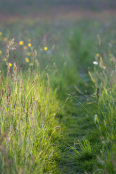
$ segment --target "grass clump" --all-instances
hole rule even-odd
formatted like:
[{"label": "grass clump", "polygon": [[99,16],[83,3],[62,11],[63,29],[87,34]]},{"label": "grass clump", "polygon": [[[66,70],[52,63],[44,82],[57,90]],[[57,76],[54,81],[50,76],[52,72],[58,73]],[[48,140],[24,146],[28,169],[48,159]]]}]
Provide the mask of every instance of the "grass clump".
[{"label": "grass clump", "polygon": [[[103,38],[99,35],[108,35],[109,30],[113,28],[110,24],[103,25],[101,29],[101,23],[96,21],[92,23],[83,21],[77,23],[70,23],[63,20],[62,22],[52,21],[45,22],[36,20],[27,19],[19,21],[14,21],[1,28],[1,35],[0,39],[1,49],[0,56],[1,60],[0,65],[1,69],[0,102],[0,116],[1,140],[0,152],[1,158],[0,169],[3,173],[57,173],[59,172],[64,174],[73,173],[84,173],[85,171],[96,173],[104,172],[111,173],[115,172],[115,129],[115,77],[115,57],[108,48],[113,49],[115,45],[113,45],[113,40],[115,33],[112,34],[110,41],[105,37]],[[16,42],[13,47],[7,47],[10,38],[15,37]],[[76,28],[78,24],[78,30],[73,33],[74,25]],[[65,39],[70,37],[70,43]],[[95,68],[92,64],[97,62]],[[73,54],[71,56],[69,46]],[[37,52],[32,48],[36,47]],[[108,43],[105,48],[104,43]],[[23,69],[19,72],[19,67]],[[16,50],[12,50],[15,46]],[[108,59],[105,55],[109,55]],[[18,64],[13,63],[18,61]],[[96,166],[95,171],[93,166]],[[6,44],[6,50],[4,46]]]},{"label": "grass clump", "polygon": [[[74,143],[77,145],[72,148],[75,153],[75,160],[77,163],[78,167],[77,171],[84,173],[90,172],[91,173],[110,173],[114,174],[116,171],[116,167],[115,163],[116,159],[115,149],[116,145],[116,132],[115,125],[116,127],[115,110],[115,87],[116,89],[115,80],[116,82],[115,75],[116,71],[115,70],[115,48],[114,50],[115,42],[112,38],[115,37],[115,33],[108,35],[107,30],[105,25],[98,27],[94,26],[94,24],[89,24],[86,28],[82,26],[80,31],[79,28],[74,34],[71,40],[71,50],[73,54],[73,60],[76,61],[79,67],[79,71],[80,75],[85,72],[87,78],[87,66],[89,66],[88,72],[92,82],[91,86],[95,87],[89,89],[91,96],[83,92],[84,87],[84,83],[78,84],[79,90],[77,87],[77,90],[80,94],[79,102],[87,112],[91,116],[92,120],[88,122],[85,118],[81,121],[79,121],[86,116],[82,116],[84,111],[81,112],[77,111],[78,117],[81,116],[80,120],[77,121],[81,124],[79,127],[85,132],[81,134],[86,137],[83,140],[82,136],[78,142]],[[85,96],[85,101],[87,98],[87,103],[91,105],[89,107],[84,100],[83,104],[80,101],[81,95]],[[113,23],[108,24],[108,31],[111,32],[111,28],[113,28]],[[93,32],[89,36],[88,34],[92,28]],[[83,78],[87,83],[88,85],[88,80]],[[83,58],[83,66],[81,67],[82,60]],[[94,40],[96,36],[97,40]],[[88,152],[88,149],[92,150]],[[80,32],[83,31],[83,34]],[[85,146],[83,143],[84,140]],[[93,68],[93,64],[95,64]],[[88,142],[86,145],[86,141]]]},{"label": "grass clump", "polygon": [[28,71],[24,76],[20,70],[20,73],[16,64],[13,65],[13,71],[11,75],[10,71],[10,67],[9,63],[7,68],[8,72],[6,78],[1,71],[0,78],[0,91],[1,89],[0,98],[1,98],[0,103],[0,136],[1,134],[0,143],[1,141],[0,150],[0,169],[1,173],[38,173],[40,174],[48,172],[48,173],[55,172],[55,163],[53,159],[53,155],[56,151],[57,141],[60,136],[60,126],[55,116],[55,115],[59,113],[59,107],[62,113],[62,108],[60,108],[60,104],[56,97],[56,93],[52,91],[51,86],[50,88],[49,78],[45,71],[41,75],[33,70],[33,74],[28,68]]},{"label": "grass clump", "polygon": [[[99,98],[98,105],[98,113],[97,111],[98,122],[97,124],[99,129],[101,133],[101,138],[102,148],[100,157],[98,157],[98,160],[102,165],[100,172],[101,173],[115,173],[115,165],[116,157],[115,159],[116,137],[116,132],[115,125],[116,127],[115,108],[115,87],[116,89],[115,80],[115,70],[116,69],[112,68],[112,59],[109,55],[109,57],[108,61],[99,60],[100,74],[98,83],[96,83],[97,87],[99,85],[100,90],[98,94]],[[99,72],[96,72],[96,80],[98,77]]]},{"label": "grass clump", "polygon": [[97,166],[94,170],[93,173],[100,173],[100,174],[104,173],[108,173],[115,174],[116,170],[116,156],[115,152],[116,148],[116,131],[115,126],[116,128],[115,107],[115,91],[116,87],[115,82],[115,67],[113,63],[112,65],[112,60],[113,62],[115,61],[115,57],[111,54],[109,54],[107,61],[104,56],[102,59],[101,55],[98,60],[98,65],[99,65],[95,70],[94,74],[94,78],[90,73],[92,80],[93,78],[96,85],[97,91],[96,99],[97,97],[97,105],[96,103],[97,108],[96,113],[94,116],[94,120],[98,129],[100,134],[99,135],[100,142],[99,143],[99,152],[101,153],[96,153],[97,161],[95,164]]}]

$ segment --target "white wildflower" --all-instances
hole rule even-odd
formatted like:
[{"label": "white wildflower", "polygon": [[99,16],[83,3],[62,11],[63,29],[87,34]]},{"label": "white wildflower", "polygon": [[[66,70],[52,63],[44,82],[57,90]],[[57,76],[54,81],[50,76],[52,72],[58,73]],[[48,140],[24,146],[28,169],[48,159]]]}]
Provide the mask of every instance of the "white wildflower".
[{"label": "white wildflower", "polygon": [[99,124],[99,122],[98,115],[96,113],[94,116],[94,122]]},{"label": "white wildflower", "polygon": [[97,61],[93,61],[94,66],[95,65],[98,65],[98,62]]}]

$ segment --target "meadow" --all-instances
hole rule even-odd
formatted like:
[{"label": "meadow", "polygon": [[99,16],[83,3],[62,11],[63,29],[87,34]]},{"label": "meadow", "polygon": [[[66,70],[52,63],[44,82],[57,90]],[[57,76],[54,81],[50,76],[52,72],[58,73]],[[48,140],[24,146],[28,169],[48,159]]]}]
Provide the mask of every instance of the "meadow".
[{"label": "meadow", "polygon": [[23,9],[23,13],[17,12],[11,8],[7,13],[0,13],[0,174],[24,174],[28,173],[47,174],[83,174],[116,174],[116,134],[115,103],[116,81],[115,77],[116,73],[116,60],[115,55],[116,39],[115,11],[112,10],[96,11],[77,9],[68,7],[66,11],[63,11],[63,8],[57,9],[52,8],[46,11],[46,8],[37,13],[28,13],[30,6]]}]

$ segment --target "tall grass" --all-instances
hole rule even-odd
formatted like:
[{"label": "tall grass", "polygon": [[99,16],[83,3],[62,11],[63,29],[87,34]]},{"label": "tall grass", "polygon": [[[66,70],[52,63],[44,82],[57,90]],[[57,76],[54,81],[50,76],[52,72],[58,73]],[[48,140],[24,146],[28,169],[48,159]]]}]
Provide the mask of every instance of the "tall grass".
[{"label": "tall grass", "polygon": [[29,68],[27,72],[24,76],[20,70],[19,72],[18,66],[14,63],[12,74],[10,72],[11,67],[8,63],[7,70],[7,76],[5,77],[1,71],[0,78],[0,92],[1,90],[0,96],[1,100],[0,101],[0,136],[1,134],[0,143],[0,170],[2,174],[7,173],[37,173],[41,174],[46,172],[51,173],[55,170],[55,163],[53,159],[53,155],[56,149],[57,141],[60,136],[60,127],[58,121],[55,117],[56,113],[58,116],[59,108],[62,113],[62,109],[60,106],[61,103],[56,98],[56,93],[52,90],[50,86],[48,74],[47,75],[45,71],[42,73],[37,72],[36,73],[34,69],[32,74]]},{"label": "tall grass", "polygon": [[[112,34],[111,30],[114,26],[112,22],[109,22],[106,27],[105,24],[96,32],[96,41],[92,42],[92,36],[94,32],[92,33],[91,37],[86,35],[85,42],[82,36],[80,30],[75,33],[71,43],[71,49],[74,55],[74,57],[80,66],[81,59],[86,60],[84,65],[87,71],[87,65],[91,65],[88,72],[94,84],[94,91],[93,95],[97,97],[91,102],[91,110],[87,110],[90,112],[96,125],[95,130],[83,139],[77,143],[80,147],[82,149],[78,152],[74,146],[73,149],[76,153],[78,162],[82,161],[85,165],[81,165],[82,168],[87,171],[90,171],[95,174],[97,173],[100,174],[104,173],[109,174],[116,174],[116,132],[115,125],[116,127],[115,108],[115,91],[116,87],[115,83],[116,81],[115,77],[116,71],[116,67],[115,62],[116,64],[115,51],[114,47],[116,42],[112,39],[115,37],[115,33]],[[83,29],[84,35],[91,30],[89,25],[84,32],[84,27]],[[93,70],[92,64],[96,60],[96,64]],[[94,162],[93,162],[87,158],[94,159]],[[86,109],[90,109],[87,105],[86,104]],[[92,109],[95,105],[94,113]],[[86,47],[81,45],[85,43]],[[108,36],[107,33],[107,32],[111,33]],[[77,49],[77,42],[79,46]],[[94,137],[94,136],[96,136],[96,141]],[[88,38],[89,40],[91,42],[88,42]],[[88,48],[90,44],[90,49]],[[84,163],[88,163],[88,165],[86,164]],[[86,43],[87,40],[87,45]]]},{"label": "tall grass", "polygon": [[[57,117],[64,116],[64,105],[66,97],[66,92],[70,90],[70,81],[73,85],[75,81],[79,74],[72,76],[74,71],[72,62],[69,56],[65,62],[62,59],[58,61],[56,56],[54,60],[52,60],[54,56],[50,56],[44,48],[39,48],[38,55],[36,50],[34,50],[32,46],[29,48],[27,47],[28,51],[24,49],[24,45],[16,44],[15,45],[14,40],[9,41],[6,38],[6,49],[2,47],[4,51],[2,51],[1,58],[2,58],[1,65],[1,87],[0,85],[1,94],[0,92],[1,98],[0,104],[1,112],[0,118],[1,138],[0,158],[1,160],[0,169],[3,173],[40,173],[38,174],[47,173],[56,173],[57,169],[55,159],[55,157],[60,156],[60,151],[58,150],[59,138],[61,141],[61,127]],[[32,54],[28,58],[29,62],[24,62],[24,58],[15,63],[17,58],[24,55],[29,52]],[[24,68],[23,66],[21,70],[21,62],[24,63]],[[6,56],[3,55],[6,50]],[[70,67],[69,65],[67,62],[70,62]],[[2,40],[2,45],[3,43],[3,37]],[[62,64],[59,63],[61,60]],[[59,97],[61,100],[58,99],[58,95]],[[67,74],[68,68],[69,70]]]},{"label": "tall grass", "polygon": [[[75,143],[73,149],[76,153],[76,157],[78,169],[82,172],[87,171],[95,173],[115,173],[115,140],[115,126],[116,122],[115,117],[115,65],[115,50],[113,55],[112,50],[116,47],[113,43],[113,39],[115,36],[115,32],[111,33],[111,37],[107,34],[113,29],[113,22],[107,23],[103,23],[97,21],[92,23],[83,21],[75,24],[76,28],[78,25],[78,30],[75,32],[72,26],[66,31],[68,24],[62,29],[62,24],[58,22],[54,23],[50,21],[46,24],[42,21],[41,26],[39,22],[25,19],[21,22],[15,20],[1,28],[2,34],[0,37],[0,41],[2,53],[0,55],[1,60],[0,89],[0,132],[1,136],[0,155],[0,169],[3,173],[57,173],[55,157],[59,155],[58,146],[61,139],[61,124],[64,125],[64,119],[58,120],[58,116],[60,118],[69,113],[73,114],[73,109],[78,111],[78,117],[83,121],[87,122],[86,126],[91,125],[90,118],[82,119],[83,114],[87,115],[82,110],[88,110],[92,118],[92,126],[94,123],[94,131],[93,129],[83,138],[79,141]],[[68,94],[72,93],[76,94],[75,88],[83,95],[90,99],[89,105],[82,104],[83,108],[77,107],[78,99],[75,103],[67,102],[70,100],[66,100]],[[11,46],[8,47],[9,41],[14,36],[16,41],[15,43],[11,42]],[[99,65],[93,67],[93,61],[97,61]],[[85,76],[84,83],[78,75]],[[28,43],[31,43],[31,47],[27,47]],[[67,123],[68,126],[72,117],[71,117]],[[76,149],[75,145],[79,146],[79,150]],[[86,129],[82,127],[82,131],[86,131]],[[18,44],[23,41],[23,45]],[[87,74],[89,65],[89,75]],[[64,110],[64,103],[66,103],[66,106]],[[36,48],[37,52],[32,49]],[[48,47],[45,51],[44,47]],[[72,55],[69,53],[71,49]],[[87,84],[91,83],[91,87]],[[94,170],[93,166],[97,166]],[[68,36],[68,41],[65,40]],[[19,30],[16,29],[18,25]],[[16,50],[11,50],[16,48]],[[90,81],[90,76],[92,80]]]},{"label": "tall grass", "polygon": [[[116,156],[115,158],[116,152],[115,154],[116,146],[116,132],[115,125],[116,127],[115,108],[115,86],[116,88],[115,81],[115,68],[112,67],[112,63],[116,64],[115,63],[115,59],[113,55],[109,55],[107,61],[103,61],[100,57],[99,64],[99,66],[101,70],[95,72],[96,76],[95,78],[97,82],[97,79],[99,79],[99,83],[96,83],[97,87],[98,85],[100,89],[98,96],[99,95],[98,109],[97,116],[98,120],[97,125],[98,123],[98,129],[100,130],[101,134],[101,138],[102,147],[101,156],[99,157],[98,158],[99,163],[101,163],[101,167],[98,173],[112,173],[112,174],[116,172]],[[98,76],[99,74],[99,78]]]}]

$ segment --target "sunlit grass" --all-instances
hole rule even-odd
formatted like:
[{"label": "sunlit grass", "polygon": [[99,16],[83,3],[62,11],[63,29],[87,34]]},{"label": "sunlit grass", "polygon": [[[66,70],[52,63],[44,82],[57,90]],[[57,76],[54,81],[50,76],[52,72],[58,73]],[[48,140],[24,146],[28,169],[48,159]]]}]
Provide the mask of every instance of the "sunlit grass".
[{"label": "sunlit grass", "polygon": [[[20,172],[29,173],[37,173],[42,174],[46,172],[51,172],[55,173],[57,170],[57,165],[55,161],[54,156],[60,156],[60,151],[58,148],[59,140],[61,140],[61,127],[58,120],[59,115],[63,115],[64,109],[64,104],[66,97],[66,91],[68,91],[70,82],[73,84],[75,79],[78,77],[78,74],[72,78],[73,70],[69,71],[70,79],[66,72],[69,66],[61,60],[64,63],[61,65],[57,65],[59,61],[56,56],[52,61],[53,56],[54,46],[52,43],[51,49],[47,53],[48,47],[40,46],[37,50],[33,49],[30,44],[28,39],[23,41],[20,38],[20,41],[15,38],[16,41],[14,43],[14,39],[7,42],[6,49],[3,40],[1,41],[3,50],[1,65],[1,84],[0,88],[2,92],[1,95],[1,102],[0,104],[2,108],[1,115],[1,137],[4,137],[1,140],[1,155],[2,161],[0,167],[3,174],[9,171],[9,173],[22,173]],[[21,65],[25,65],[26,68],[19,71]],[[7,159],[2,152],[2,148],[8,156]],[[63,68],[63,72],[59,72],[60,66],[64,67]],[[59,101],[58,97],[60,93],[62,94],[59,98],[62,98],[62,101]],[[45,66],[48,64],[49,68]],[[49,77],[47,73],[51,74]],[[41,53],[41,49],[44,50]],[[56,60],[58,62],[55,64]],[[29,57],[25,57],[28,55]],[[47,61],[51,60],[51,62]],[[5,69],[7,72],[6,74]]]},{"label": "sunlit grass", "polygon": [[[115,127],[116,123],[115,114],[115,87],[116,87],[115,83],[116,79],[115,80],[116,67],[115,63],[116,63],[115,59],[115,55],[116,53],[114,48],[115,46],[114,42],[111,42],[107,43],[103,40],[108,40],[109,36],[107,35],[103,36],[106,37],[101,39],[101,37],[100,36],[96,34],[98,39],[98,43],[97,45],[94,41],[94,46],[83,58],[83,52],[80,51],[82,49],[84,50],[84,46],[83,48],[80,47],[79,53],[80,57],[80,59],[84,59],[88,57],[88,54],[91,55],[94,53],[95,57],[90,57],[85,61],[91,61],[92,64],[93,62],[94,68],[91,65],[90,68],[88,68],[89,76],[90,76],[92,81],[95,85],[94,94],[93,93],[94,97],[96,96],[96,101],[95,99],[91,102],[91,110],[87,111],[92,114],[93,120],[94,121],[96,125],[96,129],[95,130],[99,132],[99,136],[96,137],[96,141],[97,147],[92,140],[94,140],[94,136],[95,132],[92,133],[91,137],[90,139],[90,135],[85,137],[85,139],[83,139],[76,143],[80,145],[79,153],[73,146],[72,148],[75,152],[77,155],[77,162],[79,162],[81,170],[86,171],[85,173],[91,172],[95,174],[97,173],[100,174],[104,173],[108,174],[110,173],[115,174],[116,170],[115,171],[116,161],[116,152],[115,154],[116,146],[116,132]],[[77,56],[79,54],[78,53],[76,49],[76,41],[81,43],[82,45],[82,42],[81,37],[79,41],[79,33],[78,31],[76,36],[75,34],[74,36],[72,44],[72,49]],[[86,167],[85,160],[89,161],[90,160],[86,158],[90,158],[95,160],[92,163],[91,159],[90,169]],[[96,108],[93,113],[92,109],[93,105],[96,105]],[[97,53],[94,52],[95,48]],[[87,105],[85,109],[88,109]],[[83,164],[81,164],[81,161],[83,161]],[[88,47],[85,47],[85,51],[86,49]],[[87,140],[89,142],[86,144]],[[91,41],[91,45],[92,47],[92,43]],[[86,63],[84,66],[86,67]],[[101,30],[103,33],[102,29]]]},{"label": "sunlit grass", "polygon": [[55,162],[52,161],[52,157],[55,151],[55,145],[53,139],[60,137],[60,131],[56,130],[56,127],[59,126],[58,122],[55,118],[55,115],[60,111],[61,113],[60,103],[56,98],[56,94],[52,90],[50,86],[48,74],[44,71],[40,76],[40,73],[33,71],[33,74],[29,69],[24,76],[20,70],[20,73],[18,67],[15,63],[13,66],[13,73],[11,77],[10,70],[11,64],[8,64],[8,72],[7,77],[4,77],[1,72],[2,77],[0,80],[1,85],[0,88],[2,92],[0,95],[1,99],[0,103],[1,111],[0,119],[1,135],[1,147],[0,145],[1,161],[0,168],[1,174],[7,173],[8,171],[11,173],[19,173],[22,171],[25,173],[38,173],[42,174],[46,171],[54,170]]},{"label": "sunlit grass", "polygon": [[[1,81],[0,82],[1,98],[0,102],[1,114],[1,139],[2,145],[0,145],[2,161],[0,165],[3,174],[8,172],[11,173],[44,173],[51,172],[55,173],[58,163],[64,160],[64,163],[68,161],[64,168],[68,171],[70,164],[75,167],[83,173],[85,172],[102,173],[106,171],[110,173],[115,173],[115,139],[115,96],[115,72],[116,74],[115,65],[115,32],[113,32],[113,22],[102,25],[100,21],[91,23],[83,21],[69,27],[69,23],[62,26],[60,23],[40,24],[35,21],[29,20],[30,24],[23,22],[18,24],[14,22],[9,25],[9,30],[5,26],[1,33],[0,40],[1,47],[0,60]],[[68,151],[66,147],[70,147],[77,155],[65,158],[58,156],[57,150],[62,144],[63,154]],[[70,134],[69,130],[70,124],[73,131],[73,133],[68,137],[66,141],[60,144],[61,140],[61,123],[67,130],[68,134]],[[67,99],[67,94],[71,93],[77,97],[84,98],[84,104],[80,105],[80,100],[73,101],[74,97]],[[85,81],[80,80],[79,73],[82,75],[86,74]],[[74,121],[72,117],[77,114],[76,123],[72,124]],[[96,134],[93,130],[90,123],[92,119]],[[94,134],[88,133],[88,126]],[[9,42],[10,39],[15,37],[15,41]],[[82,134],[78,142],[77,139],[80,134]],[[54,156],[60,158],[59,162]],[[70,162],[73,158],[74,165]],[[90,76],[92,81],[89,85]],[[112,33],[110,37],[109,31]],[[23,70],[19,71],[20,67]],[[60,117],[60,122],[57,121]],[[79,126],[80,129],[75,129]],[[17,31],[17,25],[19,29]],[[74,25],[76,29],[75,33]],[[91,114],[91,119],[89,114]],[[72,149],[73,142],[74,144]]]}]

